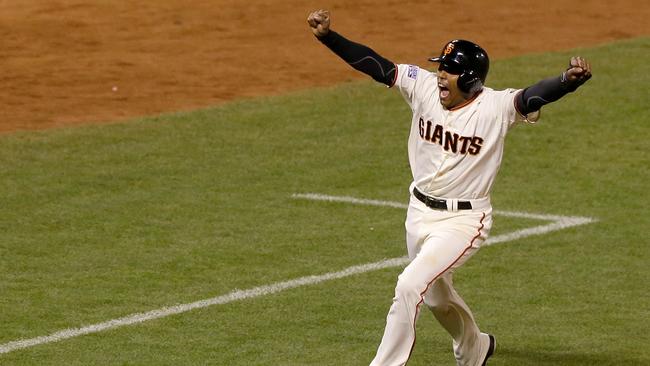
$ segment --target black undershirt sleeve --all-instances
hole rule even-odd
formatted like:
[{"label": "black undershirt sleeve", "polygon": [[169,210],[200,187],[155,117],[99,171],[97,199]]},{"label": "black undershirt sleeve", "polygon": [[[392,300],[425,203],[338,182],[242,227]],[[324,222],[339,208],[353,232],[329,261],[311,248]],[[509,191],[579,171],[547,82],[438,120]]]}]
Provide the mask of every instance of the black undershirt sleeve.
[{"label": "black undershirt sleeve", "polygon": [[563,73],[561,76],[548,78],[540,81],[519,93],[515,100],[515,105],[518,111],[524,116],[530,113],[538,110],[544,105],[555,101],[567,94],[574,91],[585,81],[570,83],[566,78],[566,73]]},{"label": "black undershirt sleeve", "polygon": [[390,87],[394,84],[396,75],[396,65],[392,62],[381,56],[369,47],[353,42],[345,38],[334,31],[330,30],[327,35],[317,38],[338,56],[355,69],[364,73],[370,76],[375,80],[384,84]]}]

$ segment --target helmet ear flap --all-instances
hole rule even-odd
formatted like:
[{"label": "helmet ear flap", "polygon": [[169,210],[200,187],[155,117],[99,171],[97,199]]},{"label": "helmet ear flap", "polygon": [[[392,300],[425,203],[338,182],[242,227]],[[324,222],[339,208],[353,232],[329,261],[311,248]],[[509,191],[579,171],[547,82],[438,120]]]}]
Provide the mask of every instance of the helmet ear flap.
[{"label": "helmet ear flap", "polygon": [[472,70],[466,70],[459,76],[458,81],[458,86],[461,91],[468,94],[473,94],[478,91],[483,87],[483,83],[476,73]]}]

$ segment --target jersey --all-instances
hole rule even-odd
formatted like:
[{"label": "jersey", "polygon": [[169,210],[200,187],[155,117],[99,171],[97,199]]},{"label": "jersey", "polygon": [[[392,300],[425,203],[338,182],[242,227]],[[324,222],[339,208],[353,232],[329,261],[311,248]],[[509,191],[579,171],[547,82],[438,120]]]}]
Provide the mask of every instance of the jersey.
[{"label": "jersey", "polygon": [[524,117],[516,111],[514,100],[520,89],[507,89],[498,91],[485,87],[475,99],[449,110],[445,109],[440,102],[438,82],[436,74],[413,65],[399,64],[394,86],[399,90],[413,112],[412,123],[408,143],[408,156],[413,178],[411,190],[415,187],[422,192],[433,197],[459,199],[476,199],[488,197],[501,163],[506,133],[518,122],[535,122],[539,115]]}]

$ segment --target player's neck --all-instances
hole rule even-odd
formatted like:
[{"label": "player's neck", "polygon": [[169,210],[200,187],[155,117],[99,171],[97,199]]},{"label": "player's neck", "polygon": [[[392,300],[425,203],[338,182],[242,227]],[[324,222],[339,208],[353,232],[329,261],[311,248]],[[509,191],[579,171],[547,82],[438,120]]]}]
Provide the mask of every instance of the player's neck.
[{"label": "player's neck", "polygon": [[465,99],[459,103],[453,106],[446,108],[450,111],[454,111],[460,109],[469,104],[477,98],[482,92],[482,90],[480,90],[474,94],[470,97]]}]

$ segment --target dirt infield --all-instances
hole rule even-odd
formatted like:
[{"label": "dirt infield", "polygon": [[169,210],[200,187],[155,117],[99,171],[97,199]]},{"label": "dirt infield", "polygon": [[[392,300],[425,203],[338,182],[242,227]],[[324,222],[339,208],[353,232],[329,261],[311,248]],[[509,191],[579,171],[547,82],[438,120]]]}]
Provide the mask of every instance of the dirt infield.
[{"label": "dirt infield", "polygon": [[[610,1],[586,0],[574,4],[560,0],[525,2],[510,0],[473,1],[469,0],[416,1],[412,0],[332,0],[323,2],[291,0],[184,0],[163,0],[156,2],[46,0],[0,1],[0,36],[2,43],[0,54],[2,115],[0,132],[122,120],[126,118],[214,105],[236,98],[284,93],[288,91],[332,84],[361,77],[315,41],[305,22],[308,12],[318,8],[329,8],[333,13],[333,28],[354,40],[367,44],[394,61],[420,64],[450,38],[469,38],[483,45],[494,59],[526,53],[573,48],[650,34],[650,8],[645,0]],[[591,60],[597,73],[599,60]]]}]

